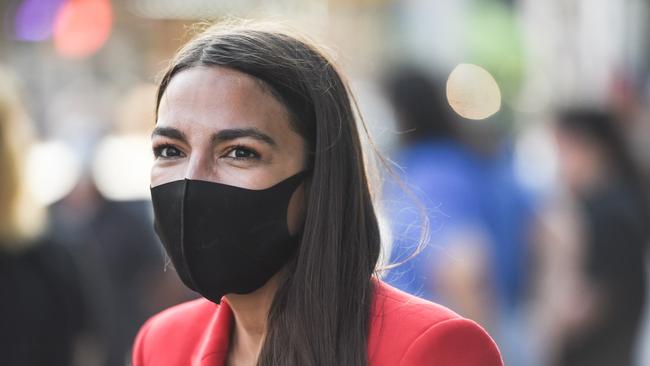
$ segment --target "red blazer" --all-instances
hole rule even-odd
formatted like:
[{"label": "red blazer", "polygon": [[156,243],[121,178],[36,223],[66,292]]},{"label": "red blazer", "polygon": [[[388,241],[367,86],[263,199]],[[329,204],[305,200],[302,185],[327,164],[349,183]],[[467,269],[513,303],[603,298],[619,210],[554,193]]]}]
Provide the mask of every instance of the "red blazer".
[{"label": "red blazer", "polygon": [[[380,281],[376,281],[375,297],[371,313],[372,318],[368,343],[369,366],[402,366],[421,365],[450,366],[503,366],[497,346],[487,333],[477,324],[441,306],[404,293]],[[133,351],[133,366],[220,366],[226,363],[233,316],[227,301],[222,301],[221,306],[204,299],[199,299],[169,308],[149,319],[141,329],[136,339]]]}]

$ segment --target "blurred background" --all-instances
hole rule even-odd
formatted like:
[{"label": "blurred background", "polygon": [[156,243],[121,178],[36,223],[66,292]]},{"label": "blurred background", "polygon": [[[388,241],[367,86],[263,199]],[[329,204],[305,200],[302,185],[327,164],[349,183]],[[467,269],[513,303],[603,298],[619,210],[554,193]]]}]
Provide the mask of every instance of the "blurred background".
[{"label": "blurred background", "polygon": [[387,282],[413,294],[442,303],[482,324],[498,342],[507,365],[650,365],[650,332],[646,282],[647,246],[650,233],[650,1],[642,0],[98,0],[2,0],[0,9],[0,352],[10,365],[128,365],[131,344],[139,327],[152,313],[197,296],[181,285],[154,234],[149,196],[150,132],[153,126],[156,79],[178,47],[192,36],[193,23],[239,17],[283,22],[322,43],[349,79],[370,133],[382,154],[394,162],[392,175],[384,171],[375,182],[384,192],[378,206],[385,226],[384,263],[405,263],[380,273]]}]

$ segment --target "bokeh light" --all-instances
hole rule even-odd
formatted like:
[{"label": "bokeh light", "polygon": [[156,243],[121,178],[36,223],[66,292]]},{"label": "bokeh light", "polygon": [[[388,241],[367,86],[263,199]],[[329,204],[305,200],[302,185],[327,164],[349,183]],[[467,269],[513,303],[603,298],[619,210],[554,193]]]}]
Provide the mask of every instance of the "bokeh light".
[{"label": "bokeh light", "polygon": [[59,9],[63,4],[63,0],[24,0],[17,10],[15,20],[14,31],[16,39],[23,41],[43,41],[49,39],[53,33],[53,28],[57,13]]},{"label": "bokeh light", "polygon": [[95,153],[95,158],[93,162],[93,177],[98,190],[107,198],[120,201],[126,200],[149,199],[150,171],[153,160],[150,148],[150,138],[145,135],[124,135],[122,136],[108,136],[101,141]]},{"label": "bokeh light", "polygon": [[458,65],[453,69],[448,78],[446,88],[447,98],[450,105],[454,111],[464,118],[475,120],[481,120],[489,117],[500,110],[501,104],[501,93],[498,84],[492,75],[485,69],[476,65],[463,63]]},{"label": "bokeh light", "polygon": [[62,6],[57,16],[54,28],[54,41],[56,50],[60,55],[70,58],[83,58],[91,55],[100,49],[106,42],[110,36],[112,24],[112,11],[110,2],[107,0],[70,0]]},{"label": "bokeh light", "polygon": [[65,196],[73,189],[79,178],[81,172],[79,159],[75,153],[69,146],[62,142],[58,141],[45,141],[33,145],[27,156],[27,160],[26,171],[28,190],[37,202],[43,205],[48,205],[57,201]]},{"label": "bokeh light", "polygon": [[260,3],[252,0],[222,0],[218,1],[210,0],[131,0],[128,4],[130,10],[138,16],[157,19],[192,19],[216,17],[245,11],[246,10]]}]

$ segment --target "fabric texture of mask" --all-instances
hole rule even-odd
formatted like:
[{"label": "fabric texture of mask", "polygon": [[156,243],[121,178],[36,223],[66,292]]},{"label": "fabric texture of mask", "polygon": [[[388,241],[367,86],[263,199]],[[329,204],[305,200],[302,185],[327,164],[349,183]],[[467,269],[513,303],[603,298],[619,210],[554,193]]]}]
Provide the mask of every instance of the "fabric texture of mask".
[{"label": "fabric texture of mask", "polygon": [[300,235],[289,234],[287,219],[288,206],[292,195],[303,180],[305,173],[301,172],[267,189],[253,190],[207,181],[184,179],[164,184],[151,188],[155,219],[155,229],[183,283],[209,300],[220,304],[222,296],[230,293],[243,294],[249,293],[261,287],[284,266],[295,252],[300,242]]}]

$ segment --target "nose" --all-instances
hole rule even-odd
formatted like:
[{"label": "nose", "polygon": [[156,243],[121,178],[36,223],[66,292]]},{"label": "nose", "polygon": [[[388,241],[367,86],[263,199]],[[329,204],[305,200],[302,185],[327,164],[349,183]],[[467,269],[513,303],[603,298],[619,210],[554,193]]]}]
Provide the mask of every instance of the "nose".
[{"label": "nose", "polygon": [[195,153],[190,156],[187,164],[185,174],[186,179],[198,180],[211,181],[216,181],[216,173],[213,166],[212,161],[210,154]]}]

